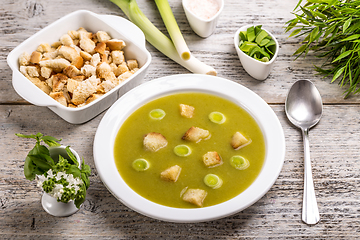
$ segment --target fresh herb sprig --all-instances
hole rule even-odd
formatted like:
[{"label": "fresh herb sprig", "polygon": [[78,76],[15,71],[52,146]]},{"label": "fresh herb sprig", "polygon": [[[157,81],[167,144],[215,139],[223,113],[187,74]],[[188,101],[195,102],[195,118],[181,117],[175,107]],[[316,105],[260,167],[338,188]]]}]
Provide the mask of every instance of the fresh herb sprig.
[{"label": "fresh herb sprig", "polygon": [[91,173],[91,168],[85,164],[84,159],[82,161],[80,170],[76,156],[71,152],[69,145],[65,149],[69,158],[65,158],[60,155],[54,160],[50,155],[50,151],[45,145],[41,145],[42,141],[50,147],[56,146],[60,146],[60,140],[50,136],[45,136],[40,133],[33,135],[17,134],[14,135],[24,138],[31,138],[36,140],[36,144],[32,150],[30,150],[25,160],[24,169],[24,174],[27,180],[34,180],[37,176],[38,186],[42,187],[44,191],[57,198],[58,201],[66,203],[71,200],[74,200],[75,205],[79,208],[81,204],[85,201],[86,191],[90,184],[89,177]]},{"label": "fresh herb sprig", "polygon": [[360,84],[360,0],[307,0],[302,7],[303,0],[300,0],[294,10],[295,18],[286,22],[286,32],[292,31],[289,37],[299,37],[303,38],[302,45],[298,48],[294,54],[298,57],[302,55],[306,56],[310,50],[315,52],[317,57],[324,59],[324,63],[320,66],[315,66],[315,70],[321,74],[327,76],[332,76],[331,82],[339,81],[339,85],[348,89],[344,92],[345,98],[352,94],[356,94],[360,92],[359,82]]}]

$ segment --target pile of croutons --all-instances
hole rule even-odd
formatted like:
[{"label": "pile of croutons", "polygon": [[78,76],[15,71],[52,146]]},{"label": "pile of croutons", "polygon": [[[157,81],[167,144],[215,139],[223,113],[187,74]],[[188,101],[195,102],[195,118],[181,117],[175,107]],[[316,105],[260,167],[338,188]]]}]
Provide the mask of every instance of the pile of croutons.
[{"label": "pile of croutons", "polygon": [[20,71],[24,75],[39,88],[61,104],[68,107],[81,107],[97,99],[134,74],[139,68],[137,60],[133,59],[127,60],[125,59],[123,50],[126,45],[123,40],[116,39],[112,39],[107,32],[99,31],[95,33],[89,32],[82,27],[76,31],[72,30],[62,36],[59,41],[52,44],[51,46],[47,43],[40,44],[36,50],[30,54],[25,52],[19,57]]}]

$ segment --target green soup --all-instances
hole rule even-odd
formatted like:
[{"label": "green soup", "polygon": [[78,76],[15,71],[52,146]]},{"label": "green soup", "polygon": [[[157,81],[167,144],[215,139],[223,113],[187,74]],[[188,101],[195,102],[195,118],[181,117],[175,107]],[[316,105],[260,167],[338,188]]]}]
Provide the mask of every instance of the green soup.
[{"label": "green soup", "polygon": [[[146,199],[165,206],[180,208],[197,208],[193,204],[183,201],[180,195],[185,187],[206,190],[207,194],[203,204],[204,207],[215,205],[226,201],[238,195],[251,185],[261,171],[265,156],[265,145],[262,133],[255,120],[243,109],[230,101],[213,95],[201,93],[180,93],[162,97],[145,104],[130,115],[121,127],[115,139],[114,155],[117,168],[121,176],[130,188]],[[156,152],[146,151],[143,145],[143,136],[151,132],[161,133],[168,142],[167,146]],[[208,130],[211,134],[210,138],[196,143],[183,140],[182,136],[192,126]],[[179,165],[182,169],[177,182],[164,181],[159,177],[161,172],[174,165]],[[201,156],[210,151],[216,151],[221,157],[223,164],[212,168],[205,167]],[[240,132],[247,138],[253,140],[250,144],[238,150],[233,149],[230,143],[234,132]],[[204,184],[203,178],[209,173],[218,175],[223,181],[221,188],[213,189]],[[230,163],[230,158],[235,155],[239,155],[245,158],[250,162],[250,166],[244,170],[236,170]],[[140,158],[146,159],[150,163],[150,167],[145,171],[136,171],[132,166],[133,161]],[[190,155],[185,157],[177,156],[174,152],[174,147],[182,144],[189,146],[192,151]],[[186,118],[180,115],[180,103],[195,107],[193,118]],[[208,119],[211,112],[220,112],[226,117],[226,121],[221,124],[214,123]],[[155,109],[162,109],[166,115],[160,120],[153,120],[148,113]]]}]

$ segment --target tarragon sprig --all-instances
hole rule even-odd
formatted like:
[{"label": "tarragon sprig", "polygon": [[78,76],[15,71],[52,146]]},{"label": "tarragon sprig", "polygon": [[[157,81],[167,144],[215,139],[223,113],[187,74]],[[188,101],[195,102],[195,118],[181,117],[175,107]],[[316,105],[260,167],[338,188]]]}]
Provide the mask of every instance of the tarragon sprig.
[{"label": "tarragon sprig", "polygon": [[316,56],[325,60],[322,66],[315,66],[316,71],[325,76],[332,76],[332,82],[339,80],[340,87],[347,87],[345,93],[345,98],[352,94],[356,94],[360,92],[359,82],[360,78],[360,0],[307,0],[303,6],[303,0],[300,0],[294,10],[295,19],[287,21],[286,32],[292,31],[289,37],[300,37],[304,40],[294,54],[297,58],[302,55],[306,56],[310,50],[316,52]]}]

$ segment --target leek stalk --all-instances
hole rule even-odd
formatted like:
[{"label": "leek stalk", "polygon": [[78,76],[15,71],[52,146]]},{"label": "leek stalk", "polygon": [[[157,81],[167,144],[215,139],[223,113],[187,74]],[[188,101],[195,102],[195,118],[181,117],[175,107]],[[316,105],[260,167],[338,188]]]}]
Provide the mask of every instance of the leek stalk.
[{"label": "leek stalk", "polygon": [[176,49],[181,58],[185,60],[189,60],[190,58],[190,50],[189,50],[177,23],[170,6],[168,0],[155,0],[155,2],[162,18],[170,37],[173,42]]},{"label": "leek stalk", "polygon": [[132,22],[142,30],[144,34],[147,41],[166,56],[184,67],[190,71],[194,73],[204,74],[211,75],[217,75],[216,70],[210,66],[200,61],[191,54],[189,60],[183,60],[178,53],[172,41],[154,26],[138,7],[136,0],[109,0],[118,6],[125,14],[129,19]]}]

